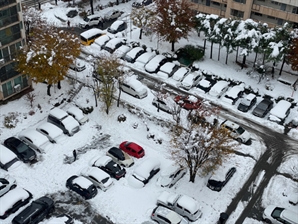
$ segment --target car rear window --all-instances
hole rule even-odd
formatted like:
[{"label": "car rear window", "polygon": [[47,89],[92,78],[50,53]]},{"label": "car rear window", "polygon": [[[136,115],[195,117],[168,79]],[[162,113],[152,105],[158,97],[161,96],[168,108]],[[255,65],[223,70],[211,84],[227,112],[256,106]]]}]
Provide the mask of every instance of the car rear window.
[{"label": "car rear window", "polygon": [[143,150],[141,150],[137,153],[140,154],[141,154],[145,151]]}]

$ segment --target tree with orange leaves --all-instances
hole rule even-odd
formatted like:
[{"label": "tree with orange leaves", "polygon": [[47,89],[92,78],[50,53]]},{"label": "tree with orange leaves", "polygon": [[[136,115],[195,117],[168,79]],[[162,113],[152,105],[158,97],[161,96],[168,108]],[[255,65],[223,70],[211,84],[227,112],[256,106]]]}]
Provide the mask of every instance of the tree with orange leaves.
[{"label": "tree with orange leaves", "polygon": [[291,66],[292,70],[297,71],[298,71],[298,38],[294,38],[296,39],[293,39],[291,44],[290,47],[290,52],[288,57],[289,63]]}]

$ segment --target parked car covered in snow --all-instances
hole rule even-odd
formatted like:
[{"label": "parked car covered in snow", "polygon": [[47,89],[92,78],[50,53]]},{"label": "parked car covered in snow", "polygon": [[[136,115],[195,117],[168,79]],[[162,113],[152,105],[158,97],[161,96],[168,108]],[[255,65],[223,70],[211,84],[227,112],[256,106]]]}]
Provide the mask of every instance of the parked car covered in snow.
[{"label": "parked car covered in snow", "polygon": [[289,101],[283,100],[281,100],[270,110],[268,119],[271,121],[275,122],[279,124],[283,124],[284,121],[289,114],[290,113],[290,109],[292,105]]},{"label": "parked car covered in snow", "polygon": [[61,109],[56,107],[57,108],[51,109],[47,119],[47,121],[55,125],[61,129],[62,129],[63,133],[67,134],[70,136],[72,136],[80,130],[80,126],[78,122],[71,116],[67,114],[68,113]]},{"label": "parked car covered in snow", "polygon": [[131,95],[139,99],[145,98],[148,94],[147,89],[148,88],[135,78],[133,77],[127,77],[119,86],[119,87],[122,91]]},{"label": "parked car covered in snow", "polygon": [[2,196],[9,191],[13,189],[17,186],[16,184],[16,180],[12,177],[10,175],[6,175],[2,177],[0,177],[0,197]]},{"label": "parked car covered in snow", "polygon": [[101,36],[96,39],[95,38],[94,44],[100,47],[101,48],[112,38],[107,35],[103,35]]},{"label": "parked car covered in snow", "polygon": [[194,96],[193,95],[183,96],[178,95],[178,96],[175,97],[174,100],[178,105],[187,110],[192,110],[197,109],[199,108],[201,104],[201,100]]},{"label": "parked car covered in snow", "polygon": [[141,55],[137,58],[136,59],[135,63],[134,63],[137,67],[144,68],[147,63],[153,58],[157,55],[156,54],[152,52],[145,52],[145,53]]},{"label": "parked car covered in snow", "polygon": [[151,215],[151,219],[159,223],[160,224],[178,224],[176,223],[183,224],[188,224],[189,222],[184,218],[175,212],[163,206],[157,206],[153,211]]},{"label": "parked car covered in snow", "polygon": [[165,191],[160,194],[160,195],[157,199],[157,205],[165,206],[166,207],[176,212],[182,216],[186,217],[188,219],[193,222],[194,221],[198,220],[202,215],[199,204],[195,199],[190,197],[186,195],[182,195]]},{"label": "parked car covered in snow", "polygon": [[124,31],[127,27],[127,23],[125,21],[117,20],[116,21],[112,23],[110,27],[109,27],[107,31],[109,32],[107,33],[116,34],[119,32]]},{"label": "parked car covered in snow", "polygon": [[125,142],[122,142],[119,146],[120,149],[132,156],[136,158],[142,158],[145,154],[145,152],[142,146],[141,146],[136,143],[128,141],[123,141]]},{"label": "parked car covered in snow", "polygon": [[176,71],[174,72],[171,78],[176,81],[179,82],[183,80],[185,76],[189,73],[190,70],[186,67],[181,67]]},{"label": "parked car covered in snow", "polygon": [[215,85],[211,87],[210,91],[208,93],[209,95],[219,98],[228,90],[229,86],[229,82],[223,80],[219,80],[221,81],[218,81]]},{"label": "parked car covered in snow", "polygon": [[209,91],[212,87],[217,81],[211,77],[207,77],[203,78],[203,79],[199,81],[198,85],[196,86],[198,91],[204,93],[210,92]]},{"label": "parked car covered in snow", "polygon": [[155,97],[152,102],[152,106],[153,105],[159,109],[171,114],[173,112],[172,108],[167,102],[165,99],[159,99]]},{"label": "parked car covered in snow", "polygon": [[251,140],[251,136],[249,132],[248,132],[239,125],[231,121],[227,120],[226,119],[223,123],[222,121],[221,127],[227,129],[230,133],[231,137],[232,137],[238,141],[238,142],[242,143],[249,144]]},{"label": "parked car covered in snow", "polygon": [[148,158],[134,169],[134,171],[130,177],[129,178],[129,182],[133,187],[140,188],[144,187],[149,181],[154,176],[160,171],[160,161],[156,158]]},{"label": "parked car covered in snow", "polygon": [[226,92],[222,98],[222,100],[233,105],[236,103],[239,98],[243,95],[244,89],[244,85],[242,84],[238,85],[232,87]]},{"label": "parked car covered in snow", "polygon": [[240,103],[239,104],[237,109],[243,112],[247,112],[249,110],[256,104],[257,100],[256,95],[252,93],[250,93],[247,95],[243,98],[242,98]]},{"label": "parked car covered in snow", "polygon": [[123,13],[122,11],[116,10],[112,10],[108,11],[106,14],[105,12],[104,19],[107,20],[111,20],[116,19],[122,15]]},{"label": "parked car covered in snow", "polygon": [[104,191],[108,190],[113,184],[114,183],[109,174],[102,170],[95,167],[85,167],[80,171],[80,175],[84,176],[85,177],[91,181],[94,185]]},{"label": "parked car covered in snow", "polygon": [[161,77],[166,77],[164,78],[172,77],[172,76],[179,68],[179,67],[176,63],[170,62],[166,62],[166,63],[162,65],[157,73],[158,76]]},{"label": "parked car covered in snow", "polygon": [[44,122],[36,128],[37,131],[44,135],[53,143],[57,143],[58,139],[60,139],[63,135],[63,131],[59,128],[51,123],[47,122]]},{"label": "parked car covered in snow", "polygon": [[109,40],[105,45],[101,46],[101,49],[106,51],[110,53],[110,54],[114,53],[114,51],[120,47],[125,44],[125,40],[121,38],[113,38]]},{"label": "parked car covered in snow", "polygon": [[7,171],[18,167],[21,163],[19,159],[15,153],[3,145],[0,144],[0,168]]},{"label": "parked car covered in snow", "polygon": [[33,130],[26,130],[20,133],[19,135],[19,139],[32,148],[40,152],[44,151],[44,150],[49,143],[49,139],[47,137],[36,130],[32,129]]},{"label": "parked car covered in snow", "polygon": [[182,81],[181,83],[181,87],[187,90],[191,89],[193,87],[197,86],[197,85],[203,78],[202,73],[198,71],[196,71],[188,73]]},{"label": "parked car covered in snow", "polygon": [[264,210],[263,214],[263,218],[266,223],[279,224],[283,223],[288,224],[298,224],[298,220],[297,209],[296,212],[295,212],[288,209],[272,205],[270,205]]},{"label": "parked car covered in snow", "polygon": [[66,183],[66,187],[71,190],[75,192],[83,197],[87,200],[92,198],[96,196],[98,192],[96,187],[90,180],[85,177],[81,176],[74,175],[67,179]]},{"label": "parked car covered in snow", "polygon": [[17,212],[19,209],[29,203],[29,202],[32,198],[32,194],[28,191],[22,188],[16,188],[12,190],[11,190],[1,197],[0,204],[0,219],[5,219],[13,213]]},{"label": "parked car covered in snow", "polygon": [[73,107],[68,108],[66,112],[78,121],[80,125],[82,125],[89,121],[89,118],[83,114],[82,110],[75,106],[71,106]]},{"label": "parked car covered in snow", "polygon": [[122,58],[126,61],[130,63],[134,63],[136,59],[144,53],[145,53],[144,49],[141,47],[135,47],[133,48]]},{"label": "parked car covered in snow", "polygon": [[167,60],[165,56],[161,55],[157,55],[151,59],[145,66],[145,71],[149,73],[157,73],[160,67],[167,62]]},{"label": "parked car covered in snow", "polygon": [[159,178],[158,179],[158,185],[159,183],[161,187],[168,187],[170,188],[174,186],[187,172],[188,171],[184,168],[176,167],[177,166],[172,166],[162,171],[162,172]]}]

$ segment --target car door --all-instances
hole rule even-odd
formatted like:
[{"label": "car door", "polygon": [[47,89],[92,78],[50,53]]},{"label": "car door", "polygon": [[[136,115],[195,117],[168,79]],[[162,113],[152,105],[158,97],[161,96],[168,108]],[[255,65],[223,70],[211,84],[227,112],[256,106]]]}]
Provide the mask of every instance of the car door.
[{"label": "car door", "polygon": [[22,139],[23,141],[31,147],[35,149],[38,148],[33,144],[32,140],[24,136]]}]

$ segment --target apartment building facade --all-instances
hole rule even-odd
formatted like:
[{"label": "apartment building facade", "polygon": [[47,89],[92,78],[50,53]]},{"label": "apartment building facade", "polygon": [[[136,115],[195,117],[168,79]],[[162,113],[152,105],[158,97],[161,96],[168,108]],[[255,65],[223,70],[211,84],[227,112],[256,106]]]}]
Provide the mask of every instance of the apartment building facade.
[{"label": "apartment building facade", "polygon": [[31,79],[26,75],[22,75],[17,72],[14,68],[16,63],[14,59],[18,50],[26,44],[25,39],[25,30],[23,20],[22,10],[21,5],[21,0],[0,0],[0,102],[2,102],[29,88],[31,85]]},{"label": "apartment building facade", "polygon": [[271,27],[284,25],[287,22],[292,24],[294,28],[298,28],[298,0],[233,0],[191,0],[192,4],[192,8],[198,12],[202,13],[219,15],[220,17],[231,18],[235,18],[245,20],[250,18],[258,22],[267,23]]}]

